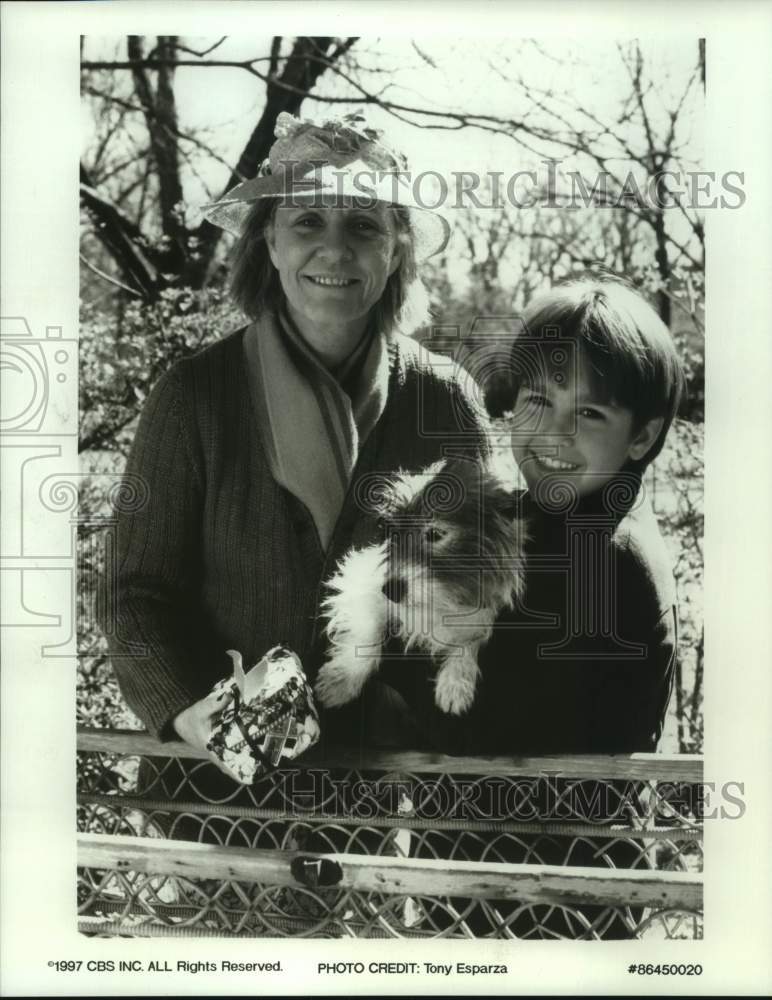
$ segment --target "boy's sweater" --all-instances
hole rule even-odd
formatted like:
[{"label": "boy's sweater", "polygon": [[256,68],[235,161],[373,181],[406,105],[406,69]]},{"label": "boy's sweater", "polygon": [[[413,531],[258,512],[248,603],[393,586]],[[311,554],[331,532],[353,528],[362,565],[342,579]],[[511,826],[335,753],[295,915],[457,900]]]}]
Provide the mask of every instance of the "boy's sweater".
[{"label": "boy's sweater", "polygon": [[613,753],[654,751],[662,731],[675,668],[677,625],[675,586],[671,562],[640,477],[619,475],[604,490],[582,499],[571,513],[545,513],[526,493],[522,505],[532,533],[527,545],[526,593],[519,606],[499,619],[492,638],[479,657],[483,676],[474,712],[474,742],[478,749],[518,753]]}]

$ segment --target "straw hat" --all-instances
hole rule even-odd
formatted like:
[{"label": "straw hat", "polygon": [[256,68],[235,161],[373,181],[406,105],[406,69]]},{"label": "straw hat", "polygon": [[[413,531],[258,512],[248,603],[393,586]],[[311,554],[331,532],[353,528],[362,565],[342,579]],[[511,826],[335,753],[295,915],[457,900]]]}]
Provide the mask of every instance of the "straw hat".
[{"label": "straw hat", "polygon": [[348,199],[363,205],[381,202],[405,209],[409,215],[417,261],[425,260],[444,249],[449,239],[450,227],[446,219],[434,209],[429,209],[416,201],[405,157],[383,144],[381,132],[366,126],[364,117],[358,113],[316,120],[296,118],[283,111],[277,118],[274,143],[257,176],[236,186],[219,200],[203,207],[204,216],[209,222],[237,235],[241,233],[254,201],[265,198],[281,198],[296,203],[315,202],[319,204],[330,197]]}]

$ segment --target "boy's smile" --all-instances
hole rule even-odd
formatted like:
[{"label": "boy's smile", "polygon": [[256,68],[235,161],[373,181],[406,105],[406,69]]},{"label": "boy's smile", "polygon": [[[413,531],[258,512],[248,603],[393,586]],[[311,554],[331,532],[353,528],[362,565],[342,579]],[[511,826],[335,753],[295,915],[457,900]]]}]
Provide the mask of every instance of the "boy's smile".
[{"label": "boy's smile", "polygon": [[651,420],[641,428],[636,428],[632,410],[602,397],[595,388],[586,361],[581,358],[568,377],[555,377],[522,385],[517,396],[511,437],[514,456],[532,493],[547,476],[552,484],[563,477],[578,496],[585,496],[602,488],[628,461],[641,459],[651,446],[661,424]]},{"label": "boy's smile", "polygon": [[548,471],[574,471],[579,467],[578,463],[567,462],[544,455],[534,457],[538,465],[544,468]]}]

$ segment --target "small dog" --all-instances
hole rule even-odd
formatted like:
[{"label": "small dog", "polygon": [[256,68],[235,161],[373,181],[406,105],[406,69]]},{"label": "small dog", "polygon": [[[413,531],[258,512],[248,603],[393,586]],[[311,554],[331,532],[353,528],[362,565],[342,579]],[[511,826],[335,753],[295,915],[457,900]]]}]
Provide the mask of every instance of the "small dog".
[{"label": "small dog", "polygon": [[420,474],[398,475],[387,490],[381,512],[386,538],[382,543],[348,553],[329,582],[322,609],[328,619],[329,658],[319,671],[315,689],[320,702],[327,707],[341,706],[356,698],[380,662],[384,640],[390,634],[403,638],[406,652],[414,648],[427,651],[438,665],[435,687],[436,705],[446,713],[461,715],[472,706],[479,673],[477,652],[489,640],[495,619],[504,608],[511,608],[523,589],[522,561],[526,527],[516,515],[517,493],[490,469],[471,461],[452,459],[436,463]]}]

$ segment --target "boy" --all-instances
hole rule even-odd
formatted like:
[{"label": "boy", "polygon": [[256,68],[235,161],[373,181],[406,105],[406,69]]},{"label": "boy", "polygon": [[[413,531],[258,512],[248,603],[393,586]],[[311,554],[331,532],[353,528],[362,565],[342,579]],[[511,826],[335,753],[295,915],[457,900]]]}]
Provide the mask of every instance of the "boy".
[{"label": "boy", "polygon": [[641,480],[647,467],[661,450],[679,403],[682,385],[681,367],[668,330],[651,307],[634,290],[614,281],[582,280],[558,286],[525,310],[524,330],[512,349],[514,404],[511,444],[528,488],[521,504],[529,526],[525,597],[514,611],[501,617],[481,658],[482,677],[471,735],[477,750],[514,753],[616,753],[654,750],[661,735],[671,689],[676,651],[676,596],[670,561]]}]

